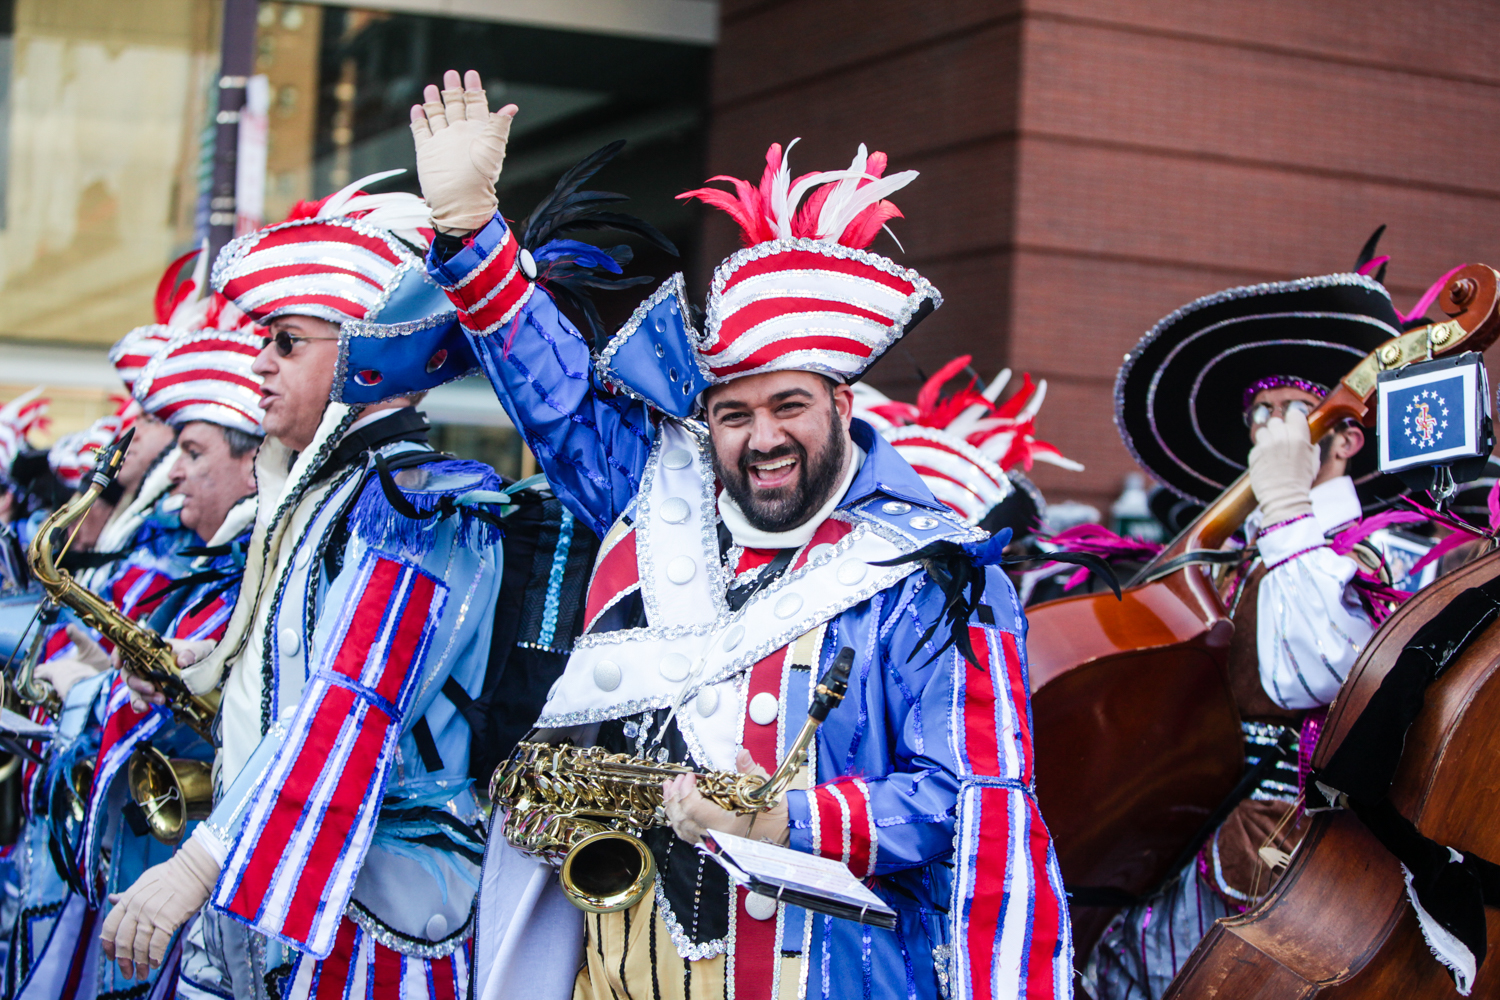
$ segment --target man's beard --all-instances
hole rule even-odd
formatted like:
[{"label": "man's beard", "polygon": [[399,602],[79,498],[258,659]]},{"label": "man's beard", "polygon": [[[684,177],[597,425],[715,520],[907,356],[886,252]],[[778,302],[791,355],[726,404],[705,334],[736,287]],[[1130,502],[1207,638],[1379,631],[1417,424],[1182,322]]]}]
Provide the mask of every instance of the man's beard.
[{"label": "man's beard", "polygon": [[[726,467],[715,449],[713,460],[715,471],[721,483],[752,526],[760,531],[781,532],[800,526],[827,501],[842,481],[847,448],[846,436],[838,419],[831,419],[828,437],[815,462],[810,462],[805,448],[795,439],[768,454],[747,448],[733,468]],[[772,490],[755,490],[751,484],[749,469],[750,465],[772,461],[787,457],[797,458],[798,475],[792,483]]]}]

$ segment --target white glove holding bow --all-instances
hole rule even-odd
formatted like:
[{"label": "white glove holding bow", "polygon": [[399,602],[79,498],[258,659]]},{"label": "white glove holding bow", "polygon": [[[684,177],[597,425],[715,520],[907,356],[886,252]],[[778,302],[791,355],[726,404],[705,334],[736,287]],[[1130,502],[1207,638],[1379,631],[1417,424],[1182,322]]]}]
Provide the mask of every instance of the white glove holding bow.
[{"label": "white glove holding bow", "polygon": [[1320,467],[1319,449],[1310,439],[1310,431],[1306,415],[1293,409],[1283,418],[1273,417],[1254,433],[1255,444],[1249,455],[1248,468],[1251,486],[1263,513],[1263,525],[1268,526],[1310,513],[1312,509],[1310,492]]},{"label": "white glove holding bow", "polygon": [[424,90],[425,104],[411,107],[411,126],[415,144],[419,183],[437,229],[446,234],[466,234],[486,226],[498,207],[495,189],[505,155],[511,123],[519,108],[512,103],[491,114],[479,74],[471,70],[466,73],[461,87],[458,72],[445,71],[443,91],[429,84]]}]

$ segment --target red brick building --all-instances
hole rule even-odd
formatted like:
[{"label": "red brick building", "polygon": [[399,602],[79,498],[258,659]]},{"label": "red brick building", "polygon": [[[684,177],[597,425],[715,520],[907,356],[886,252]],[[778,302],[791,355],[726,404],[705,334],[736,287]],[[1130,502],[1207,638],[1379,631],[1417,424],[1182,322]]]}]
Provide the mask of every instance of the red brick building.
[{"label": "red brick building", "polygon": [[[1500,6],[1489,0],[1261,0],[1255,4],[1206,0],[723,0],[713,82],[707,172],[756,177],[767,143],[802,136],[792,167],[801,171],[845,163],[859,140],[890,153],[892,169],[919,168],[923,176],[896,198],[909,218],[893,224],[906,254],[882,237],[876,247],[923,271],[945,294],[945,306],[872,371],[874,385],[908,395],[915,390],[917,365],[929,372],[956,353],[971,353],[986,376],[1006,364],[1049,380],[1039,430],[1089,469],[1082,475],[1039,466],[1035,477],[1051,500],[1073,498],[1106,507],[1132,465],[1112,424],[1111,386],[1122,355],[1155,320],[1196,296],[1233,285],[1346,270],[1375,226],[1390,224],[1381,250],[1394,256],[1387,278],[1398,308],[1407,309],[1429,282],[1457,262],[1500,260],[1500,64],[1491,41],[1500,31]],[[727,220],[709,218],[701,261],[709,265],[733,249],[735,236]]]}]

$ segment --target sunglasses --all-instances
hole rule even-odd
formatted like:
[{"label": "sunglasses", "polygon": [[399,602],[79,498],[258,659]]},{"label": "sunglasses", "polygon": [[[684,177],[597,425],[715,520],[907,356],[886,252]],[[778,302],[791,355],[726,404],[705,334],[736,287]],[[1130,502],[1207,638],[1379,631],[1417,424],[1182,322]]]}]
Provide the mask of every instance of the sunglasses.
[{"label": "sunglasses", "polygon": [[296,344],[300,342],[321,341],[337,341],[338,337],[314,337],[293,334],[283,329],[278,331],[266,338],[271,343],[275,346],[279,355],[284,358],[290,357]]},{"label": "sunglasses", "polygon": [[1285,402],[1274,407],[1270,404],[1262,403],[1255,405],[1246,416],[1246,422],[1248,426],[1254,427],[1267,423],[1274,415],[1284,419],[1289,412],[1297,412],[1307,416],[1312,412],[1313,407],[1307,401],[1296,399]]}]

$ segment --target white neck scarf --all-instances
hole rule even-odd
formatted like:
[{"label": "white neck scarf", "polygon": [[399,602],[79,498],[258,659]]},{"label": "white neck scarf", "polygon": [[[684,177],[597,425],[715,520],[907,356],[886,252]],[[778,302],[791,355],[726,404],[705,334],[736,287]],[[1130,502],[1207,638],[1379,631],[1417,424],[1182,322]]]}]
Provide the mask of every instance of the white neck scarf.
[{"label": "white neck scarf", "polygon": [[844,499],[853,480],[863,463],[866,453],[851,441],[851,456],[841,483],[817,512],[801,525],[781,532],[763,531],[753,526],[726,490],[721,490],[718,497],[718,510],[735,543],[746,548],[769,549],[799,548],[809,542],[818,528]]}]

